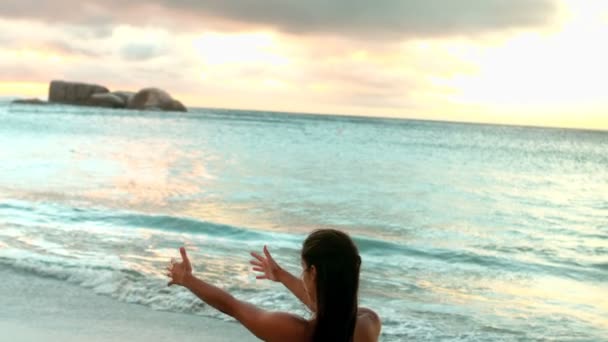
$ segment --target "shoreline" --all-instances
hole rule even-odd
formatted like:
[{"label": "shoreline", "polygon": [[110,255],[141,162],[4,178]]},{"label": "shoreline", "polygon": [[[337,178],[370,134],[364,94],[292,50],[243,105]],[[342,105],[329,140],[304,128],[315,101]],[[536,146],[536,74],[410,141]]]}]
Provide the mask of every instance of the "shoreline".
[{"label": "shoreline", "polygon": [[22,273],[0,266],[0,320],[0,330],[7,341],[20,342],[47,341],[75,342],[80,341],[126,341],[133,342],[178,341],[182,342],[191,341],[258,341],[255,337],[239,324],[201,316],[159,311],[141,305],[124,303],[111,298],[98,295],[87,289],[53,279],[43,278]]}]

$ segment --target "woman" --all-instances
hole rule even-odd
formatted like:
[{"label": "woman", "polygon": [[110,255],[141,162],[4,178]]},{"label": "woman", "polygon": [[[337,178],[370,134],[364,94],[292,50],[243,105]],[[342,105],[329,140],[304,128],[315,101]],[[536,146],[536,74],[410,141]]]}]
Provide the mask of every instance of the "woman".
[{"label": "woman", "polygon": [[327,229],[314,231],[304,242],[301,254],[303,272],[301,280],[280,267],[274,260],[265,245],[264,256],[254,252],[250,253],[255,259],[251,261],[254,270],[262,273],[257,279],[267,279],[282,283],[314,313],[310,320],[291,314],[282,312],[269,312],[235,298],[228,293],[193,276],[191,265],[184,248],[180,248],[182,263],[172,262],[168,269],[169,287],[174,284],[184,286],[205,302],[224,313],[233,317],[259,338],[265,341],[308,342],[358,342],[377,341],[381,330],[381,323],[379,318],[372,310],[358,307],[358,285],[361,260],[357,248],[349,236],[340,231]]}]

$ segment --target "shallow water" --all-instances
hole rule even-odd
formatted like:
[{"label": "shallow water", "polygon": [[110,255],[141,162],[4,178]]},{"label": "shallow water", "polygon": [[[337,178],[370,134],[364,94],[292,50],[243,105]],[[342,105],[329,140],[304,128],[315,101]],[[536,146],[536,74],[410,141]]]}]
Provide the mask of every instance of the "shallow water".
[{"label": "shallow water", "polygon": [[271,309],[289,310],[308,315],[302,305],[276,284],[255,280],[249,269],[247,252],[267,244],[276,258],[294,273],[299,274],[298,250],[305,235],[316,227],[344,229],[355,237],[363,258],[361,303],[378,311],[383,320],[383,341],[422,340],[501,341],[556,340],[602,341],[608,333],[608,132],[516,127],[216,110],[196,110],[187,114],[145,113],[61,106],[41,107],[0,104],[0,263],[10,268],[81,285],[121,301],[143,304],[155,309],[222,317],[184,292],[168,293],[162,270],[181,244],[188,246],[198,274],[242,298]]}]

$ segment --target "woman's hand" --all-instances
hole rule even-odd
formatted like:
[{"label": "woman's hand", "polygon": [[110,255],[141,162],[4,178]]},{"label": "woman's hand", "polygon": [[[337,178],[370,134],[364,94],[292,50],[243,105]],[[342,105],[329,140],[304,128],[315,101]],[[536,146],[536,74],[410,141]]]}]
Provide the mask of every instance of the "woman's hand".
[{"label": "woman's hand", "polygon": [[181,263],[177,262],[173,259],[171,261],[171,265],[167,267],[167,276],[172,279],[168,282],[168,286],[177,285],[185,286],[185,283],[187,279],[192,277],[192,267],[187,255],[184,247],[181,247],[180,250],[182,261]]},{"label": "woman's hand", "polygon": [[268,279],[277,282],[281,282],[286,287],[312,311],[315,312],[315,305],[310,300],[310,298],[304,286],[302,279],[294,276],[287,271],[282,269],[271,256],[266,246],[265,245],[263,250],[264,254],[264,257],[255,252],[251,252],[251,256],[255,258],[249,262],[254,266],[253,270],[262,274],[255,277],[258,279]]},{"label": "woman's hand", "polygon": [[279,283],[279,276],[282,270],[280,266],[274,260],[268,250],[266,246],[264,246],[263,251],[265,256],[262,256],[256,252],[251,252],[251,256],[255,258],[249,262],[254,266],[253,269],[255,271],[263,274],[256,276],[256,279],[268,279]]}]

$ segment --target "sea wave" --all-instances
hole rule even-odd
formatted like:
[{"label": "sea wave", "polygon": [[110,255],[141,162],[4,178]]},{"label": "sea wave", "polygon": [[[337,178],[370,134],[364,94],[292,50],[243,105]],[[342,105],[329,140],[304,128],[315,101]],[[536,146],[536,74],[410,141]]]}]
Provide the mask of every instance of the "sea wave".
[{"label": "sea wave", "polygon": [[[196,218],[167,215],[157,215],[127,211],[120,211],[98,208],[71,207],[54,204],[35,204],[19,201],[0,201],[0,214],[14,219],[6,221],[5,225],[41,224],[41,222],[57,222],[61,225],[79,227],[97,227],[107,231],[152,230],[160,234],[186,234],[190,236],[227,241],[237,245],[242,244],[249,246],[266,244],[278,249],[299,250],[306,236],[302,234],[259,230],[204,221]],[[536,260],[522,259],[517,256],[522,251],[517,248],[496,247],[482,253],[474,250],[444,248],[431,246],[411,245],[358,235],[353,237],[362,255],[372,261],[376,258],[387,260],[393,259],[400,263],[405,263],[414,259],[428,260],[455,266],[494,270],[505,272],[525,272],[569,277],[574,279],[602,281],[607,278],[603,272],[606,266],[601,262],[591,265],[558,259],[541,251],[525,250],[539,255]]]}]

